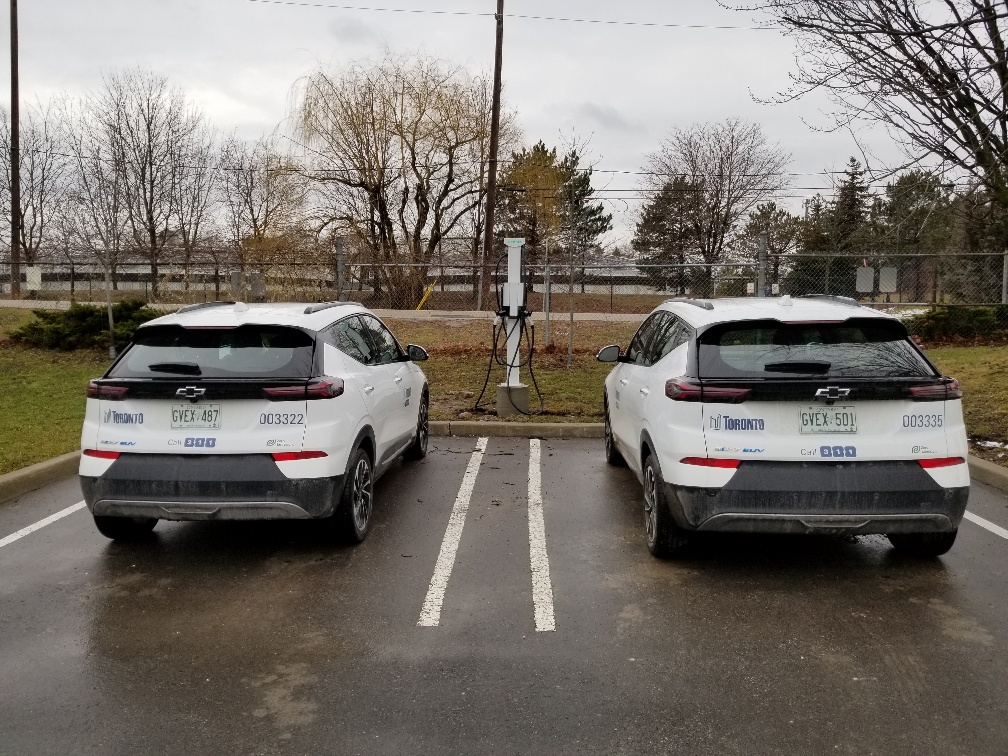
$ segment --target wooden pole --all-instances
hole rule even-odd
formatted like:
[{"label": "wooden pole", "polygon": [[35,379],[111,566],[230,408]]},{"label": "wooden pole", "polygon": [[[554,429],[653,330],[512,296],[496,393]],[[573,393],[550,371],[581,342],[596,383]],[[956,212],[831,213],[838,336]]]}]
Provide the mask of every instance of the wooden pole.
[{"label": "wooden pole", "polygon": [[10,0],[11,68],[11,238],[11,299],[20,299],[21,214],[20,209],[21,196],[20,183],[19,108],[18,35],[17,0]]},{"label": "wooden pole", "polygon": [[489,167],[488,171],[484,237],[483,272],[481,286],[481,301],[484,307],[490,302],[489,293],[494,245],[494,211],[496,192],[500,118],[500,99],[501,95],[503,26],[504,0],[497,0],[495,61],[491,121]]}]

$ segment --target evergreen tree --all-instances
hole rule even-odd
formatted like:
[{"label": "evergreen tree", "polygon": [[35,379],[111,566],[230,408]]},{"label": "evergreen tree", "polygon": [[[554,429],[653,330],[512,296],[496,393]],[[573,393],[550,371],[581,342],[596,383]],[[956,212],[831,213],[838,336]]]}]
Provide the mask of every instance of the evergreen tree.
[{"label": "evergreen tree", "polygon": [[560,171],[563,182],[563,200],[559,208],[561,235],[571,262],[582,267],[582,291],[584,291],[584,269],[592,252],[598,249],[598,239],[612,228],[612,215],[605,212],[603,201],[594,199],[595,190],[591,183],[592,168],[579,169],[580,156],[576,149],[572,149],[561,161]]},{"label": "evergreen tree", "polygon": [[678,176],[665,183],[656,195],[643,205],[636,225],[632,248],[636,254],[640,272],[653,287],[683,295],[690,283],[690,275],[684,267],[670,268],[648,267],[655,265],[673,265],[682,266],[697,258],[697,240],[693,225],[688,222],[686,203],[690,202],[692,186],[685,178]]}]

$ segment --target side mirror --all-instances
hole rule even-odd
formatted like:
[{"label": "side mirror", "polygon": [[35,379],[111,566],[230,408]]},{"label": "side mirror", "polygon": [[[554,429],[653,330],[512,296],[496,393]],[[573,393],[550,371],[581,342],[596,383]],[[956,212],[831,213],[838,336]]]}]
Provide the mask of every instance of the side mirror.
[{"label": "side mirror", "polygon": [[407,345],[407,354],[410,361],[417,362],[425,361],[429,359],[428,354],[424,348],[420,346],[412,344]]},{"label": "side mirror", "polygon": [[596,359],[600,362],[609,363],[618,362],[620,358],[620,352],[621,350],[619,345],[614,344],[603,347],[598,353]]}]

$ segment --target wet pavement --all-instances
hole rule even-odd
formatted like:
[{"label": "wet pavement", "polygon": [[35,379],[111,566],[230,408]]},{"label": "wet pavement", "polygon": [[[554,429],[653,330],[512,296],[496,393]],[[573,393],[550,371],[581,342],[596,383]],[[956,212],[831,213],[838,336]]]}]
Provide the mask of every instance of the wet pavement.
[{"label": "wet pavement", "polygon": [[[287,753],[684,753],[996,754],[1008,750],[1008,539],[965,521],[951,553],[923,562],[897,556],[882,537],[846,538],[709,535],[677,562],[656,561],[645,549],[639,485],[630,471],[605,466],[599,441],[540,441],[545,553],[538,558],[539,601],[550,601],[556,630],[537,633],[529,523],[529,440],[490,438],[474,481],[466,476],[476,440],[435,437],[427,460],[394,468],[376,487],[376,518],[369,538],[356,548],[329,541],[309,523],[160,523],[149,542],[116,545],[99,535],[83,509],[0,548],[0,754]],[[0,539],[82,499],[73,478],[0,507]],[[473,485],[436,627],[417,626],[466,479]],[[968,510],[1002,527],[1008,527],[1008,498],[975,484]]]}]

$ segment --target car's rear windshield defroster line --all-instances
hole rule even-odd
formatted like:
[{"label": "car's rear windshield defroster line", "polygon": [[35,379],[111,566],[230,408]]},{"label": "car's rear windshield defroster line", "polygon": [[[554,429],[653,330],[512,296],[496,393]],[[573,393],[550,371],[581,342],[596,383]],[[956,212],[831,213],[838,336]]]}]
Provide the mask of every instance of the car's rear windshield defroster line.
[{"label": "car's rear windshield defroster line", "polygon": [[868,318],[857,318],[837,323],[784,323],[772,320],[725,324],[712,327],[701,335],[698,348],[699,378],[765,380],[807,378],[910,378],[936,377],[936,372],[909,340],[905,328],[899,322]]},{"label": "car's rear windshield defroster line", "polygon": [[247,324],[237,327],[187,329],[177,325],[151,326],[139,329],[130,348],[108,375],[112,378],[151,378],[186,375],[204,378],[267,379],[308,379],[312,373],[314,340],[311,335],[299,329],[280,326]]}]

